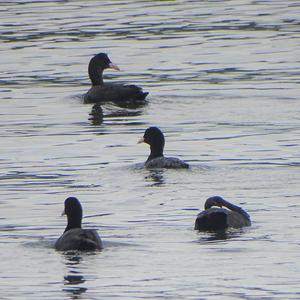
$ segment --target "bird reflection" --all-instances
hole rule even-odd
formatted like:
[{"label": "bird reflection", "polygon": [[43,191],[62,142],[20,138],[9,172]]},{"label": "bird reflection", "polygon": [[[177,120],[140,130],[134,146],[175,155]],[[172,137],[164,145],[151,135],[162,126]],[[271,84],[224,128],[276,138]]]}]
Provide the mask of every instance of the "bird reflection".
[{"label": "bird reflection", "polygon": [[79,299],[83,298],[80,296],[87,291],[87,288],[79,287],[74,288],[76,287],[72,288],[66,288],[62,290],[69,293],[70,293],[70,299]]},{"label": "bird reflection", "polygon": [[82,258],[79,254],[78,256],[78,251],[74,250],[75,251],[70,251],[66,252],[66,254],[64,256],[66,260],[65,265],[66,263],[66,267],[67,266],[79,265],[82,259]]},{"label": "bird reflection", "polygon": [[231,230],[221,230],[213,232],[207,232],[204,236],[202,232],[202,234],[198,241],[196,242],[200,243],[211,242],[216,242],[225,241],[230,239],[239,237],[243,232],[243,230],[239,229],[233,229]]},{"label": "bird reflection", "polygon": [[164,170],[160,169],[159,170],[151,169],[145,177],[146,181],[150,181],[151,183],[150,187],[151,186],[159,186],[165,184],[165,179],[163,175]]},{"label": "bird reflection", "polygon": [[66,258],[65,264],[69,272],[68,274],[64,276],[64,286],[63,291],[68,293],[70,295],[70,299],[82,299],[81,295],[87,291],[87,288],[86,288],[82,286],[81,285],[86,282],[84,276],[79,273],[78,268],[82,260],[82,257],[78,254],[79,253],[75,251],[73,252],[68,252],[65,256],[65,260]]},{"label": "bird reflection", "polygon": [[114,102],[114,104],[121,108],[132,109],[137,109],[142,108],[148,104],[149,103],[145,101],[141,101],[129,102],[131,101],[127,102],[126,101],[122,102]]},{"label": "bird reflection", "polygon": [[65,276],[64,277],[65,281],[65,285],[76,284],[84,283],[85,281],[84,277],[80,275],[67,275]]},{"label": "bird reflection", "polygon": [[[134,103],[128,103],[124,102],[126,103],[114,103],[113,107],[109,113],[105,114],[105,118],[127,117],[132,117],[141,115],[143,111],[138,108],[142,108],[146,104]],[[91,125],[97,126],[102,124],[103,123],[104,115],[102,105],[99,103],[95,103],[92,107],[92,108],[89,114],[89,120],[91,123]]]},{"label": "bird reflection", "polygon": [[89,121],[90,120],[92,125],[101,125],[103,121],[103,110],[100,104],[99,103],[95,103],[97,104],[94,104],[91,111],[89,115],[90,115]]},{"label": "bird reflection", "polygon": [[209,242],[210,241],[219,241],[226,240],[231,238],[226,231],[222,230],[222,231],[212,233],[205,237],[201,238],[201,239]]}]

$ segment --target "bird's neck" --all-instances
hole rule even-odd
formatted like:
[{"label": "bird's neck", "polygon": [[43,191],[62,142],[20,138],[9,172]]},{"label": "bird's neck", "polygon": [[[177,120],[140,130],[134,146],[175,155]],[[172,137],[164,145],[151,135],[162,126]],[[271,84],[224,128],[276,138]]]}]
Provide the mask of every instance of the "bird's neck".
[{"label": "bird's neck", "polygon": [[71,229],[77,228],[81,228],[82,215],[81,217],[81,215],[76,218],[68,218],[68,222],[67,226],[65,230],[65,232]]},{"label": "bird's neck", "polygon": [[151,152],[147,160],[148,161],[149,161],[155,158],[159,157],[163,157],[163,146],[161,147],[157,147],[157,144],[155,147],[151,146],[150,145]]},{"label": "bird's neck", "polygon": [[102,85],[103,85],[103,69],[100,69],[93,66],[90,66],[88,72],[89,70],[89,76],[93,86]]},{"label": "bird's neck", "polygon": [[224,200],[224,206],[225,206],[232,211],[234,211],[242,215],[249,220],[250,220],[250,217],[246,211],[245,211],[240,207]]}]

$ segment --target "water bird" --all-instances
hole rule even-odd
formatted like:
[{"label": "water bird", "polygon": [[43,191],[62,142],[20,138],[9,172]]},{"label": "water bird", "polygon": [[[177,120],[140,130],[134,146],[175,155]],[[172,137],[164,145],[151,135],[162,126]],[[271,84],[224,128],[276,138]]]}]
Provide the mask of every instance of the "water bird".
[{"label": "water bird", "polygon": [[127,85],[112,83],[104,83],[102,75],[104,70],[108,68],[111,68],[115,70],[120,70],[116,64],[112,63],[110,59],[106,53],[99,53],[92,58],[89,63],[88,70],[90,81],[91,79],[92,86],[86,94],[85,93],[84,99],[85,103],[107,102],[124,103],[128,102],[131,103],[139,102],[143,102],[148,94],[148,92],[143,92],[142,88],[135,85]]},{"label": "water bird", "polygon": [[150,127],[146,129],[143,137],[137,143],[146,143],[150,145],[150,154],[145,164],[145,168],[172,168],[176,169],[185,168],[189,168],[189,165],[183,161],[177,158],[173,157],[164,157],[163,153],[165,142],[164,136],[160,129],[156,127]]},{"label": "water bird", "polygon": [[[246,226],[251,226],[251,222],[250,217],[247,212],[240,207],[233,204],[225,200],[219,196],[214,196],[207,199],[205,203],[205,210],[199,213],[196,219],[194,229],[201,231],[214,231],[225,230],[230,227],[235,228],[240,228]],[[212,207],[216,205],[218,207]]]},{"label": "water bird", "polygon": [[103,248],[101,239],[98,234],[96,230],[88,229],[82,229],[82,207],[78,199],[74,197],[68,197],[64,203],[64,210],[63,214],[66,214],[68,222],[64,232],[62,236],[57,240],[55,244],[55,248],[60,251],[76,250],[85,251],[90,251],[99,250]]}]

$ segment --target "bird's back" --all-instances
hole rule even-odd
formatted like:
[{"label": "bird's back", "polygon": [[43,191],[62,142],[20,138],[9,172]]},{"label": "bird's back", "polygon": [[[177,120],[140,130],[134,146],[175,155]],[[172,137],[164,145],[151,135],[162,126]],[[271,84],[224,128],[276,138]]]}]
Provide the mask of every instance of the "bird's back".
[{"label": "bird's back", "polygon": [[148,168],[164,168],[179,169],[183,168],[185,169],[189,168],[189,165],[183,161],[177,158],[173,157],[156,157],[158,158],[154,158],[146,162],[145,165]]},{"label": "bird's back", "polygon": [[129,102],[140,101],[144,101],[149,92],[143,92],[141,88],[135,85],[129,85],[115,84],[105,83],[102,85],[98,85],[92,86],[85,96],[84,99],[85,103],[106,102]]},{"label": "bird's back", "polygon": [[211,231],[224,230],[228,227],[227,220],[228,215],[229,211],[227,209],[217,208],[210,208],[208,209],[203,211],[199,213],[196,219],[194,228],[195,230],[206,231]]},{"label": "bird's back", "polygon": [[196,219],[195,224],[195,229],[198,230],[209,231],[224,230],[229,227],[236,228],[240,228],[246,226],[251,226],[251,221],[240,213],[223,208],[209,208],[199,213]]},{"label": "bird's back", "polygon": [[229,227],[238,228],[246,226],[250,226],[251,224],[251,220],[242,215],[238,213],[233,211],[229,211],[229,212],[227,216],[227,222]]},{"label": "bird's back", "polygon": [[99,250],[103,248],[101,239],[100,238],[96,230],[83,229],[79,228],[75,228],[67,231],[57,240],[55,244],[55,248],[60,251],[77,250],[84,251],[88,251]]}]

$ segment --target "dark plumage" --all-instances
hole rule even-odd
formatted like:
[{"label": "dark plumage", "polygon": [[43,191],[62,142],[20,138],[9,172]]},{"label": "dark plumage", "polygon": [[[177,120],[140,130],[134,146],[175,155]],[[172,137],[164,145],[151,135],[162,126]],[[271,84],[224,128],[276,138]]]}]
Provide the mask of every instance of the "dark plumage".
[{"label": "dark plumage", "polygon": [[143,138],[138,141],[139,144],[143,142],[149,144],[151,152],[146,162],[145,163],[145,167],[150,168],[189,168],[189,165],[183,161],[177,158],[171,157],[164,157],[163,153],[165,142],[164,136],[160,129],[156,127],[149,127],[145,132]]},{"label": "dark plumage", "polygon": [[99,53],[93,57],[90,61],[88,69],[89,76],[92,83],[92,86],[85,96],[83,100],[87,103],[104,102],[114,102],[118,103],[129,102],[139,102],[144,101],[149,92],[143,92],[141,88],[135,85],[126,85],[110,83],[104,83],[102,77],[104,69],[111,68],[117,70],[119,70],[118,66],[112,63],[107,54],[103,53]]},{"label": "dark plumage", "polygon": [[[207,199],[205,203],[205,210],[199,213],[196,219],[194,229],[201,231],[213,231],[224,230],[229,227],[238,228],[251,225],[250,216],[240,207],[230,203],[219,196],[215,196]],[[218,208],[214,208],[211,206],[218,206]],[[225,208],[221,208],[224,206]]]},{"label": "dark plumage", "polygon": [[60,251],[75,250],[86,251],[90,250],[90,251],[102,249],[102,242],[96,230],[84,229],[81,228],[82,216],[82,208],[80,203],[78,199],[74,197],[70,197],[65,200],[64,207],[64,214],[67,214],[68,223],[62,236],[57,240],[55,244],[55,248]]}]

